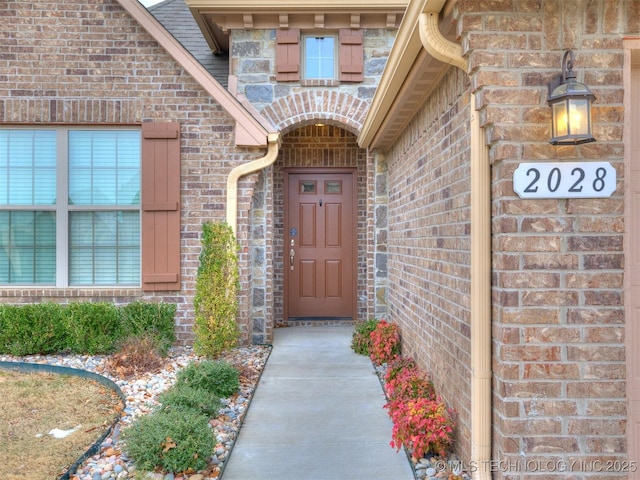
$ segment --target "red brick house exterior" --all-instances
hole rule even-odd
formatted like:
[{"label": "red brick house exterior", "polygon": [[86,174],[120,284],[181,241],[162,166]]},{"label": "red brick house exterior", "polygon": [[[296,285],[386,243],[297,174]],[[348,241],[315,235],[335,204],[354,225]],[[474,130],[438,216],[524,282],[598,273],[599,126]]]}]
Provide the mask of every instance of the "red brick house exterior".
[{"label": "red brick house exterior", "polygon": [[[192,306],[202,221],[233,220],[241,247],[240,326],[244,343],[270,341],[275,324],[285,322],[289,233],[285,227],[286,179],[291,171],[349,171],[355,176],[354,320],[385,317],[401,326],[403,350],[428,371],[443,399],[459,413],[456,452],[475,479],[639,478],[640,446],[638,295],[638,207],[636,193],[640,115],[640,5],[634,1],[575,2],[558,0],[353,2],[348,13],[333,16],[339,2],[330,2],[311,13],[290,0],[273,5],[186,0],[212,51],[228,52],[229,82],[224,88],[152,15],[133,0],[10,2],[0,16],[0,130],[132,130],[140,132],[141,200],[123,210],[140,214],[140,282],[131,286],[74,285],[62,274],[52,284],[2,283],[0,301],[14,303],[85,300],[125,303],[135,299],[178,303],[176,323],[180,342],[192,342]],[[522,198],[514,192],[514,172],[522,163],[606,161],[616,170],[614,194],[601,198]],[[549,82],[560,73],[562,54],[574,50],[576,76],[593,90],[593,143],[575,146],[550,146]],[[299,58],[305,30],[318,37],[334,31],[340,48],[359,61],[335,60],[339,73],[333,80],[305,80]],[[231,194],[233,171],[266,157],[270,162],[239,176],[234,203]],[[29,210],[0,197],[0,212]],[[0,196],[4,173],[10,169],[0,162]],[[359,31],[345,40],[337,33]]]}]

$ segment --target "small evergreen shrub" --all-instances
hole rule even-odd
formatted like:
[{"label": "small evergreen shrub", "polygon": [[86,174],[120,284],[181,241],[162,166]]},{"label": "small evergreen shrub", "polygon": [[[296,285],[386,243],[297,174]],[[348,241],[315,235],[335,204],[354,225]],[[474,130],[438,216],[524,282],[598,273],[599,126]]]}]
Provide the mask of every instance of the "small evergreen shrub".
[{"label": "small evergreen shrub", "polygon": [[20,356],[38,354],[54,354],[68,352],[83,354],[104,354],[112,352],[128,338],[150,336],[154,350],[164,356],[175,339],[174,326],[175,304],[154,304],[137,302],[121,308],[108,303],[75,302],[67,304],[48,303],[16,305],[0,304],[0,353]]},{"label": "small evergreen shrub", "polygon": [[122,334],[119,310],[115,305],[106,302],[100,303],[73,302],[68,305],[67,325],[67,329],[70,335],[70,348],[73,353],[104,354],[114,352],[116,345]]},{"label": "small evergreen shrub", "polygon": [[58,353],[66,348],[67,334],[63,311],[60,305],[52,303],[40,303],[42,304],[9,305],[0,305],[0,353],[7,353],[18,356],[41,353],[46,354]]},{"label": "small evergreen shrub", "polygon": [[204,360],[199,362],[192,362],[179,372],[176,379],[176,385],[184,384],[196,389],[201,389],[221,398],[229,397],[238,391],[240,386],[239,381],[239,373],[232,365],[225,361],[213,360]]},{"label": "small evergreen shrub", "polygon": [[199,388],[195,388],[184,383],[175,385],[159,396],[158,400],[162,405],[162,409],[191,409],[206,415],[210,418],[219,416],[221,405],[220,398],[206,390]]},{"label": "small evergreen shrub", "polygon": [[355,353],[362,355],[369,356],[370,352],[371,340],[370,335],[375,329],[379,322],[378,320],[374,319],[369,320],[357,323],[352,336],[351,347]]},{"label": "small evergreen shrub", "polygon": [[208,465],[208,460],[214,450],[216,442],[213,432],[208,423],[209,417],[192,409],[162,409],[150,414],[140,417],[129,427],[121,432],[127,453],[136,463],[137,469],[149,471],[161,469],[167,472],[177,473],[192,470],[196,471],[204,469]]},{"label": "small evergreen shrub", "polygon": [[203,225],[202,251],[199,258],[200,262],[196,282],[196,290],[194,299],[195,317],[195,323],[194,327],[195,339],[194,349],[199,354],[212,358],[217,358],[224,351],[237,345],[239,331],[236,319],[238,307],[239,276],[237,252],[238,246],[230,226],[225,223],[214,223],[208,222]]},{"label": "small evergreen shrub", "polygon": [[168,350],[175,341],[175,319],[176,305],[165,303],[148,303],[140,301],[136,301],[123,306],[121,310],[123,330],[123,336],[127,338],[143,336],[152,338],[155,348],[161,356],[165,356]]}]

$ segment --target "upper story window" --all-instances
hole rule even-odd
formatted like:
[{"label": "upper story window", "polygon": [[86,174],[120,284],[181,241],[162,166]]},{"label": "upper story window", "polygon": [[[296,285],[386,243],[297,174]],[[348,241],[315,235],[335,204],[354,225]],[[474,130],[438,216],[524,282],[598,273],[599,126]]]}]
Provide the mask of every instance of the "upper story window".
[{"label": "upper story window", "polygon": [[109,129],[51,128],[47,129],[0,129],[0,285],[96,286],[140,286],[141,250],[140,241],[141,135],[138,129]]},{"label": "upper story window", "polygon": [[304,35],[304,79],[334,79],[336,67],[336,40],[335,36],[327,35],[323,36],[315,35]]},{"label": "upper story window", "polygon": [[[300,81],[302,77],[309,80],[322,79],[336,79],[342,82],[362,82],[364,78],[364,62],[363,29],[340,29],[337,35],[311,33],[301,36],[300,28],[277,29],[276,40],[276,81],[293,82]],[[304,45],[301,49],[301,40]]]}]

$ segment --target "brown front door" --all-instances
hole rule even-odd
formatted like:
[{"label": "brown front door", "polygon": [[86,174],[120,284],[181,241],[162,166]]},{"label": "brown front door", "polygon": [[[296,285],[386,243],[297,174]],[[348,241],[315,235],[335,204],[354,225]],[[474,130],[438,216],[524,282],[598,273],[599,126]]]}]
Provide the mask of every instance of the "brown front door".
[{"label": "brown front door", "polygon": [[356,229],[355,202],[355,172],[343,170],[324,171],[316,169],[285,171],[285,253],[285,319],[324,318],[354,319],[356,286],[355,267],[355,233]]}]

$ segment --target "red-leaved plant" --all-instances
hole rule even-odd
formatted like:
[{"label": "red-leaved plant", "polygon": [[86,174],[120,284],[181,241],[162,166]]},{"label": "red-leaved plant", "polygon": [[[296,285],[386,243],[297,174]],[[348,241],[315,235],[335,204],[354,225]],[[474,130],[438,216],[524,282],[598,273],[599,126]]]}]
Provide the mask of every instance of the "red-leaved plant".
[{"label": "red-leaved plant", "polygon": [[417,364],[413,358],[407,356],[399,355],[392,360],[388,363],[385,374],[384,378],[384,382],[388,383],[394,379],[401,372],[406,369],[416,369],[418,368]]},{"label": "red-leaved plant", "polygon": [[385,384],[385,391],[388,401],[385,407],[389,410],[389,415],[393,417],[394,412],[410,399],[418,399],[422,398],[433,401],[437,399],[433,384],[427,377],[427,375],[422,372],[416,367],[404,369],[400,371]]},{"label": "red-leaved plant", "polygon": [[371,360],[377,365],[381,365],[389,362],[400,353],[400,338],[398,326],[395,324],[389,323],[385,320],[381,320],[370,334],[371,343],[369,351]]},{"label": "red-leaved plant", "polygon": [[422,458],[426,453],[432,453],[444,456],[452,444],[454,423],[451,412],[447,410],[445,404],[437,400],[425,398],[411,398],[398,403],[394,411],[390,413],[393,424],[391,446],[397,450],[404,446],[409,450],[414,459]]}]

